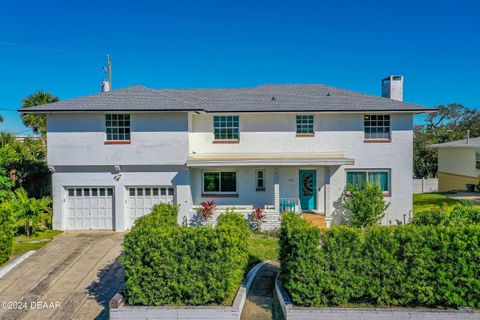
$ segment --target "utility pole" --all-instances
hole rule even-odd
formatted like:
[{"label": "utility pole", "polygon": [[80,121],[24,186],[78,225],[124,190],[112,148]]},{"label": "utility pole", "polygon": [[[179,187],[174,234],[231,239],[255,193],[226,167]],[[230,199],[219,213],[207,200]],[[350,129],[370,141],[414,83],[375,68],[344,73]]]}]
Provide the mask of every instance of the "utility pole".
[{"label": "utility pole", "polygon": [[109,92],[112,88],[112,79],[111,62],[110,57],[107,53],[107,67],[103,67],[103,72],[107,74],[107,79],[102,81],[101,84],[101,91],[104,92]]},{"label": "utility pole", "polygon": [[107,63],[108,81],[110,86],[110,90],[112,90],[112,72],[110,56],[107,53]]}]

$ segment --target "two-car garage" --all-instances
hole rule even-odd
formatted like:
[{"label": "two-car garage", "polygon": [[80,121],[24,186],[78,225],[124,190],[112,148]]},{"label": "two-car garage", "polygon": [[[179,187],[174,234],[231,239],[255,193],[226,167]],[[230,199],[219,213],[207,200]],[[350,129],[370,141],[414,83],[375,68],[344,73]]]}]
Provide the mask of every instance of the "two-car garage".
[{"label": "two-car garage", "polygon": [[[114,200],[114,187],[91,187],[78,186],[66,188],[66,198],[67,230],[111,230],[115,229]],[[126,188],[128,195],[126,199],[127,213],[127,227],[130,228],[138,217],[150,213],[152,206],[159,203],[174,203],[174,186],[134,186]]]}]

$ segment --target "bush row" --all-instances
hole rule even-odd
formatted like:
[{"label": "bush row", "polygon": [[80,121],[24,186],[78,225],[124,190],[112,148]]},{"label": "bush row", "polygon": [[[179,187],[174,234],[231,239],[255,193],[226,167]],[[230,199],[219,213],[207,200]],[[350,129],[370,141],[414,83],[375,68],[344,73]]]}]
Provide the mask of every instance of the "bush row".
[{"label": "bush row", "polygon": [[12,252],[13,240],[13,236],[12,215],[11,208],[5,205],[5,203],[0,203],[0,264],[2,264],[8,260]]},{"label": "bush row", "polygon": [[470,201],[463,201],[461,204],[454,206],[452,210],[447,210],[447,208],[443,207],[434,208],[416,213],[412,221],[414,225],[434,226],[439,225],[450,225],[452,226],[476,224],[480,224],[480,206],[474,206]]},{"label": "bush row", "polygon": [[471,307],[480,308],[480,226],[421,226],[409,225],[390,227],[372,227],[363,230],[344,226],[334,227],[321,233],[296,214],[284,214],[281,229],[281,269],[283,281],[295,304],[305,306],[319,305],[324,306],[328,305],[369,304],[379,306]]},{"label": "bush row", "polygon": [[233,213],[224,214],[219,218],[216,228],[206,227],[177,227],[177,206],[162,204],[154,207],[151,214],[140,218],[124,240],[125,253],[123,260],[125,268],[125,292],[129,305],[202,305],[215,303],[220,304],[233,297],[238,289],[246,271],[248,259],[247,246],[248,235],[250,231],[243,216]]}]

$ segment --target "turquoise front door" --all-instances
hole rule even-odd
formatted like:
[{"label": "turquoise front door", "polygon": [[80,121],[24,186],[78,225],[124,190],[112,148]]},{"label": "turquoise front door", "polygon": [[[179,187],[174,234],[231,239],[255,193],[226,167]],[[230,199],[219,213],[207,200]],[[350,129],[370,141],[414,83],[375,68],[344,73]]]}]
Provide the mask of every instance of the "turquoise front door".
[{"label": "turquoise front door", "polygon": [[316,209],[316,170],[299,170],[299,193],[300,203],[302,210],[312,210]]}]

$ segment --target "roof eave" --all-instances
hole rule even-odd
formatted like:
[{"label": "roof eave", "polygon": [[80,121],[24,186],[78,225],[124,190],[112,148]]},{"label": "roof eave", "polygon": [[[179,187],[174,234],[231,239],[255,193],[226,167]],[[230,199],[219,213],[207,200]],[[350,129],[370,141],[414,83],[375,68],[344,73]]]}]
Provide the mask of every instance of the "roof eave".
[{"label": "roof eave", "polygon": [[338,110],[333,109],[321,110],[306,110],[298,109],[276,110],[210,110],[210,111],[203,109],[114,109],[116,110],[99,108],[97,109],[90,109],[86,110],[82,109],[75,109],[62,109],[54,110],[38,109],[34,110],[22,109],[16,111],[20,113],[53,113],[76,112],[130,112],[189,112],[212,113],[300,113],[310,112],[313,113],[366,113],[364,112],[375,113],[384,112],[391,113],[411,113],[420,114],[436,112],[439,109],[426,109],[428,110],[420,109],[367,109],[363,110],[347,109]]}]

